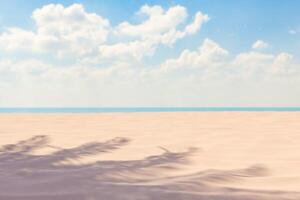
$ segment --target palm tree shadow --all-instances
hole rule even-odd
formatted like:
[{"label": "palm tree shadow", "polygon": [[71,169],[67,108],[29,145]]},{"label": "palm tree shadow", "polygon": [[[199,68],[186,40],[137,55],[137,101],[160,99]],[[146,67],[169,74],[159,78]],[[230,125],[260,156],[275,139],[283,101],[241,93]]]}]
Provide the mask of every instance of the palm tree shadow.
[{"label": "palm tree shadow", "polygon": [[[219,186],[214,183],[227,182],[265,175],[267,170],[263,167],[259,166],[253,166],[245,169],[231,170],[207,170],[196,173],[177,176],[171,176],[165,175],[165,172],[177,170],[179,166],[188,164],[188,159],[197,149],[191,148],[183,152],[171,152],[163,148],[163,152],[158,155],[149,156],[143,159],[137,160],[106,160],[98,161],[86,164],[73,164],[65,161],[77,161],[82,158],[104,153],[109,153],[118,149],[126,145],[131,141],[127,138],[116,138],[103,142],[95,142],[84,144],[74,148],[64,149],[50,145],[50,139],[46,136],[35,136],[35,137],[13,144],[3,146],[0,150],[0,199],[11,200],[23,199],[40,200],[76,200],[109,199],[113,200],[126,199],[185,199],[189,200],[196,199],[254,199],[285,199],[283,198],[278,198],[287,194],[285,192],[273,191],[264,191],[246,190]],[[53,153],[45,155],[34,155],[35,151],[44,148],[52,148],[56,150]],[[298,194],[288,194],[292,197],[296,195],[299,198]]]}]

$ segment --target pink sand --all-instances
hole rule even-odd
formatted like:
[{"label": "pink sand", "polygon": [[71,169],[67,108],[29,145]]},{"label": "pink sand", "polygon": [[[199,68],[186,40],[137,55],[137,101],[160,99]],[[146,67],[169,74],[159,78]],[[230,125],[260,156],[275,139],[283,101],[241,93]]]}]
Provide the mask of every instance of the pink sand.
[{"label": "pink sand", "polygon": [[[32,200],[81,199],[173,199],[212,199],[216,200],[231,199],[243,200],[248,199],[300,199],[300,112],[191,112],[189,113],[124,113],[102,114],[0,114],[1,149],[0,156],[0,199],[7,200],[28,199]],[[44,135],[30,139],[39,135]]]}]

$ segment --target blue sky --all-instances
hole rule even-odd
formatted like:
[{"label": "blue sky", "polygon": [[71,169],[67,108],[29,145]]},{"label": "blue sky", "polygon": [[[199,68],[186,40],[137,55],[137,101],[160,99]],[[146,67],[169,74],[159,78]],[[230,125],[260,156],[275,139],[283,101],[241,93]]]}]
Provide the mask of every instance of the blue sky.
[{"label": "blue sky", "polygon": [[[19,26],[25,28],[34,26],[30,17],[33,10],[51,3],[59,3],[68,6],[74,3],[79,3],[84,5],[87,11],[91,12],[95,12],[110,19],[111,23],[115,25],[121,22],[125,19],[130,19],[134,20],[133,14],[144,4],[155,5],[160,5],[166,8],[178,4],[185,6],[191,15],[199,10],[209,14],[212,20],[199,35],[199,37],[209,36],[222,43],[226,47],[236,51],[244,50],[248,48],[250,44],[258,38],[270,41],[275,46],[274,49],[276,52],[276,47],[286,51],[296,52],[300,50],[300,36],[288,34],[291,29],[300,29],[299,21],[300,19],[300,2],[292,0],[263,0],[247,0],[243,1],[235,0],[227,0],[226,3],[221,0],[206,0],[188,1],[184,0],[178,1],[158,1],[130,0],[125,3],[121,0],[103,1],[92,0],[80,1],[41,0],[37,1],[21,1],[17,0],[5,1],[0,1],[0,25],[1,29],[8,26]],[[182,46],[191,45],[194,42],[187,43],[186,40]]]},{"label": "blue sky", "polygon": [[[0,1],[0,77],[0,89],[4,91],[0,105],[5,106],[300,106],[299,76],[300,30],[300,2],[291,0],[245,0],[241,1],[233,0],[224,1],[220,0],[176,1],[150,1],[134,0],[125,2],[120,0],[104,1],[89,0],[83,1],[26,1],[13,0],[9,1]],[[80,5],[71,11],[75,15],[78,9],[87,19],[80,24],[73,18],[74,27],[65,35],[63,28],[55,30],[52,26],[61,22],[50,14],[57,10],[69,19],[65,13],[75,5]],[[155,8],[167,16],[168,9],[177,8],[178,15],[183,14],[180,19],[158,18],[167,20],[166,25],[159,21],[154,22],[163,29],[154,28],[152,24],[138,27],[152,17],[142,10],[143,6],[149,9]],[[183,33],[200,12],[202,16],[195,31]],[[88,16],[92,12],[109,23],[89,21]],[[33,12],[38,9],[42,11],[33,18]],[[55,5],[50,12],[46,7],[51,4]],[[54,95],[44,94],[48,88]],[[180,36],[170,36],[174,30]],[[37,46],[27,48],[32,42]],[[17,32],[12,32],[10,28],[17,28]],[[120,95],[121,91],[126,91],[127,95]],[[170,41],[162,41],[168,36]],[[241,86],[236,86],[237,82],[242,82]],[[75,84],[78,88],[69,88]],[[137,34],[131,30],[142,32]],[[82,32],[76,32],[78,27]],[[82,38],[86,44],[81,43]]]}]

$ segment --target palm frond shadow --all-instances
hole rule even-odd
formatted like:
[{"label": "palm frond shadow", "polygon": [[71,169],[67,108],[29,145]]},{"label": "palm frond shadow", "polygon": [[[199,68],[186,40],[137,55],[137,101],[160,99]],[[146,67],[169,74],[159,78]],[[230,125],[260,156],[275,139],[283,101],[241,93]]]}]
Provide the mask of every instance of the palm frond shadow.
[{"label": "palm frond shadow", "polygon": [[[129,138],[116,138],[103,142],[95,142],[84,144],[74,148],[64,149],[50,145],[50,139],[46,136],[35,136],[35,137],[13,144],[3,146],[0,150],[0,199],[11,200],[21,199],[42,200],[66,200],[70,199],[75,200],[109,199],[113,200],[124,199],[184,199],[188,200],[197,199],[213,199],[217,200],[222,199],[284,199],[286,192],[274,191],[258,191],[224,187],[214,183],[227,182],[259,176],[263,176],[267,173],[267,169],[261,166],[253,166],[244,169],[230,170],[207,170],[196,173],[177,176],[167,176],[167,171],[178,170],[177,166],[188,165],[188,159],[197,149],[191,148],[183,152],[172,152],[162,148],[163,152],[158,155],[149,156],[143,159],[137,160],[103,160],[85,164],[71,164],[65,161],[79,160],[85,157],[102,153],[108,153],[117,150],[130,142]],[[54,153],[43,155],[33,155],[34,151],[44,148],[51,148],[55,149]],[[298,194],[288,194],[292,197],[295,196],[299,197]]]}]

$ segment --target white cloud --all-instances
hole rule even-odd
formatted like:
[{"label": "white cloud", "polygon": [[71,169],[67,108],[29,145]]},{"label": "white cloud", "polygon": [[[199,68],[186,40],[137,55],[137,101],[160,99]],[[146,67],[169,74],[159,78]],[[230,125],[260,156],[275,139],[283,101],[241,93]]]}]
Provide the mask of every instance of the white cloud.
[{"label": "white cloud", "polygon": [[[185,26],[183,31],[177,30],[178,26],[185,23],[188,14],[186,8],[178,5],[165,9],[158,5],[152,6],[144,5],[138,12],[139,15],[146,15],[147,19],[139,24],[132,24],[128,22],[124,22],[115,27],[111,27],[109,21],[103,17],[94,13],[86,12],[84,8],[81,4],[75,4],[65,7],[60,4],[49,4],[33,11],[32,18],[36,26],[35,30],[27,30],[16,27],[9,28],[0,35],[0,50],[11,53],[18,52],[41,54],[53,55],[58,58],[63,58],[68,57],[83,60],[89,60],[101,63],[103,59],[112,59],[112,61],[120,59],[129,58],[137,60],[141,60],[145,55],[152,55],[155,51],[159,44],[172,45],[178,40],[195,33],[199,31],[203,23],[208,21],[208,16],[197,11],[193,22]],[[133,36],[135,39],[127,41],[119,41],[118,37],[119,35]],[[107,43],[107,39],[109,34],[114,32],[118,35],[109,35],[115,38],[119,42]]]},{"label": "white cloud", "polygon": [[154,40],[155,41],[148,39],[150,40],[138,40],[130,42],[124,43],[119,43],[111,45],[101,45],[99,48],[100,59],[107,58],[113,59],[115,58],[119,60],[120,59],[134,59],[139,60],[143,58],[143,56],[147,55],[151,55],[154,53],[155,45],[158,43]]},{"label": "white cloud", "polygon": [[265,42],[261,40],[257,40],[254,44],[253,42],[252,49],[257,50],[261,50],[267,48],[269,46],[268,43]]},{"label": "white cloud", "polygon": [[202,24],[208,22],[209,20],[209,19],[208,15],[202,14],[201,12],[197,12],[192,23],[188,24],[183,31],[174,29],[172,29],[166,33],[161,36],[161,43],[169,45],[173,45],[178,39],[181,39],[189,35],[191,35],[197,33],[201,28]]},{"label": "white cloud", "polygon": [[99,47],[100,55],[104,55],[104,57],[109,57],[128,56],[129,54],[133,57],[140,59],[146,55],[151,55],[155,50],[159,44],[169,45],[173,45],[176,41],[190,35],[197,33],[201,28],[202,24],[209,20],[209,16],[199,12],[196,13],[194,19],[190,24],[186,25],[183,31],[178,30],[178,26],[185,23],[187,16],[187,12],[185,8],[181,6],[177,6],[171,7],[167,10],[165,10],[159,6],[151,6],[145,5],[139,10],[138,14],[145,14],[149,17],[147,19],[139,24],[132,24],[126,21],[122,23],[117,26],[115,32],[119,35],[123,35],[132,37],[137,38],[136,40],[124,43],[125,42],[111,45],[104,45]]},{"label": "white cloud", "polygon": [[38,28],[37,33],[43,35],[47,35],[54,36],[60,39],[70,43],[75,43],[80,46],[79,42],[91,44],[95,43],[97,44],[101,44],[105,42],[108,34],[108,29],[110,25],[108,20],[94,13],[87,13],[82,5],[78,4],[74,4],[66,8],[59,4],[50,4],[34,11],[32,16]]},{"label": "white cloud", "polygon": [[274,58],[274,55],[270,54],[263,53],[251,51],[250,52],[242,53],[238,54],[235,59],[234,61],[235,65],[245,66],[250,67],[257,67],[262,66],[266,64],[271,62]]},{"label": "white cloud", "polygon": [[228,55],[228,51],[219,46],[217,43],[209,39],[205,39],[203,43],[198,49],[197,51],[184,50],[180,55],[178,58],[166,60],[162,65],[162,69],[163,71],[167,71],[176,69],[181,68],[197,68],[202,69],[214,67],[222,65],[226,59],[227,55]]},{"label": "white cloud", "polygon": [[234,73],[236,73],[235,76],[237,75],[242,77],[245,78],[260,77],[265,75],[265,73],[268,69],[273,61],[275,57],[273,54],[270,54],[253,51],[249,51],[251,52],[246,52],[238,54],[233,60],[232,63],[233,68],[234,66]]},{"label": "white cloud", "polygon": [[206,15],[200,12],[197,12],[195,16],[195,18],[193,22],[187,26],[186,25],[185,32],[187,34],[194,34],[198,31],[199,31],[203,23],[207,22],[209,19],[208,15]]},{"label": "white cloud", "polygon": [[50,70],[53,69],[53,66],[49,64],[43,62],[39,60],[34,59],[14,60],[7,59],[5,60],[0,60],[0,76],[1,78],[0,85],[4,83],[9,84],[15,84],[17,85],[26,83],[28,80],[37,81],[35,84],[40,84],[37,82],[47,82],[46,80],[42,79],[38,81],[41,77],[42,76]]},{"label": "white cloud", "polygon": [[[0,36],[0,92],[0,106],[6,105],[41,106],[90,106],[103,106],[188,105],[194,101],[196,106],[203,105],[201,97],[205,94],[211,97],[220,92],[232,92],[231,88],[236,86],[241,92],[243,87],[239,88],[240,80],[260,84],[257,80],[262,77],[268,77],[272,82],[277,78],[287,78],[289,82],[300,77],[300,64],[295,56],[284,52],[277,54],[258,51],[269,47],[265,41],[257,40],[253,45],[252,50],[234,55],[211,39],[204,39],[201,45],[195,50],[186,48],[180,52],[177,57],[171,56],[167,58],[160,55],[160,63],[156,59],[152,64],[152,57],[157,55],[156,50],[162,46],[173,46],[178,53],[176,42],[200,31],[203,24],[209,20],[209,16],[198,11],[189,21],[187,9],[181,6],[175,6],[165,9],[160,6],[143,6],[137,14],[147,16],[139,23],[133,23],[126,21],[114,27],[110,25],[109,20],[97,14],[88,12],[79,3],[66,7],[59,4],[50,4],[34,11],[32,17],[35,27],[32,31],[16,27],[8,27]],[[217,102],[212,98],[207,98],[207,102]],[[201,42],[198,36],[194,42]],[[227,80],[232,80],[229,86]]]},{"label": "white cloud", "polygon": [[26,31],[22,29],[18,28],[8,28],[6,32],[2,33],[0,36],[0,49],[7,51],[12,52],[16,50],[21,51],[29,51],[31,50],[36,51],[38,47],[34,41],[36,34],[30,31]]},{"label": "white cloud", "polygon": [[48,64],[44,63],[41,61],[33,59],[19,60],[11,60],[7,59],[5,60],[0,60],[0,69],[9,71],[22,72],[26,72],[30,73],[31,72],[45,70],[50,68],[52,67]]},{"label": "white cloud", "polygon": [[[203,23],[207,22],[209,18],[200,12],[196,13],[192,22],[183,27],[182,31],[177,29],[180,24],[185,25],[188,14],[186,8],[178,5],[165,9],[157,5],[153,6],[143,5],[138,12],[139,15],[146,15],[147,19],[139,24],[135,25],[125,22],[122,23],[115,28],[111,27],[109,21],[101,16],[94,13],[88,13],[81,4],[75,4],[65,7],[60,4],[49,4],[33,11],[32,18],[36,27],[34,30],[27,30],[16,27],[9,28],[0,35],[0,50],[7,52],[14,53],[24,52],[27,57],[37,57],[47,55],[47,56],[54,55],[54,63],[60,63],[58,58],[63,58],[68,55],[74,60],[72,65],[96,65],[105,62],[109,64],[105,68],[112,68],[111,65],[127,62],[127,65],[132,65],[136,60],[140,61],[146,55],[152,56],[159,44],[164,44],[168,45],[173,44],[178,40],[188,35],[194,34],[199,31]],[[132,40],[120,41],[117,37],[116,42],[107,42],[108,35],[113,32],[117,32],[122,35],[137,37]],[[67,74],[71,71],[72,67],[64,67],[61,70],[56,67],[48,70],[48,73]],[[16,68],[15,63],[10,65],[11,69]],[[32,64],[36,67],[36,62]],[[110,36],[115,38],[115,35]],[[32,55],[27,54],[32,53]]]},{"label": "white cloud", "polygon": [[129,36],[135,36],[143,38],[156,37],[160,36],[164,38],[168,37],[172,35],[176,39],[182,38],[187,35],[194,34],[199,31],[203,23],[207,22],[209,19],[208,15],[198,12],[195,14],[194,21],[185,27],[184,31],[178,31],[177,29],[178,25],[183,24],[186,20],[188,14],[185,8],[181,6],[175,6],[170,8],[166,10],[159,6],[152,6],[145,5],[140,9],[139,14],[146,14],[149,18],[140,24],[135,25],[128,22],[124,22],[119,25],[116,29],[117,33]]},{"label": "white cloud", "polygon": [[250,52],[241,53],[234,59],[232,63],[236,68],[237,73],[236,76],[246,77],[251,78],[256,77],[265,77],[270,79],[275,78],[274,74],[278,77],[282,77],[287,76],[295,78],[299,76],[300,70],[300,62],[297,62],[293,55],[285,52],[282,52],[278,54],[272,54],[257,52],[250,51]]},{"label": "white cloud", "polygon": [[135,25],[128,22],[124,22],[120,24],[117,28],[117,33],[130,36],[135,36],[144,38],[150,36],[150,37],[162,34],[167,32],[175,28],[186,20],[187,16],[187,12],[184,6],[175,6],[170,8],[166,10],[159,6],[152,6],[144,5],[138,13],[141,14],[146,14],[149,18],[140,24]]},{"label": "white cloud", "polygon": [[106,41],[109,31],[110,25],[108,20],[94,13],[87,13],[81,4],[74,4],[68,7],[58,4],[50,4],[34,11],[31,18],[34,20],[36,27],[36,31],[30,31],[18,28],[10,28],[5,32],[0,35],[0,49],[7,51],[23,51],[30,52],[30,51],[42,53],[43,52],[51,52],[61,57],[67,54],[72,55],[84,55],[92,51],[96,47]]},{"label": "white cloud", "polygon": [[192,51],[188,49],[183,50],[181,54],[176,58],[166,60],[159,69],[158,72],[165,74],[172,72],[178,72],[184,76],[188,74],[191,75],[211,78],[212,76],[222,78],[220,79],[235,78],[245,78],[249,79],[261,77],[270,77],[274,74],[279,75],[292,75],[297,76],[300,71],[300,63],[296,63],[296,61],[292,55],[284,52],[280,53],[277,55],[269,53],[265,53],[254,51],[240,53],[230,59],[228,51],[215,42],[209,39],[205,39],[202,45],[198,49],[197,51]]},{"label": "white cloud", "polygon": [[295,75],[299,72],[296,71],[300,71],[300,64],[297,66],[294,59],[293,55],[284,52],[279,54],[274,58],[273,63],[269,71],[272,73],[279,74],[284,74]]}]

